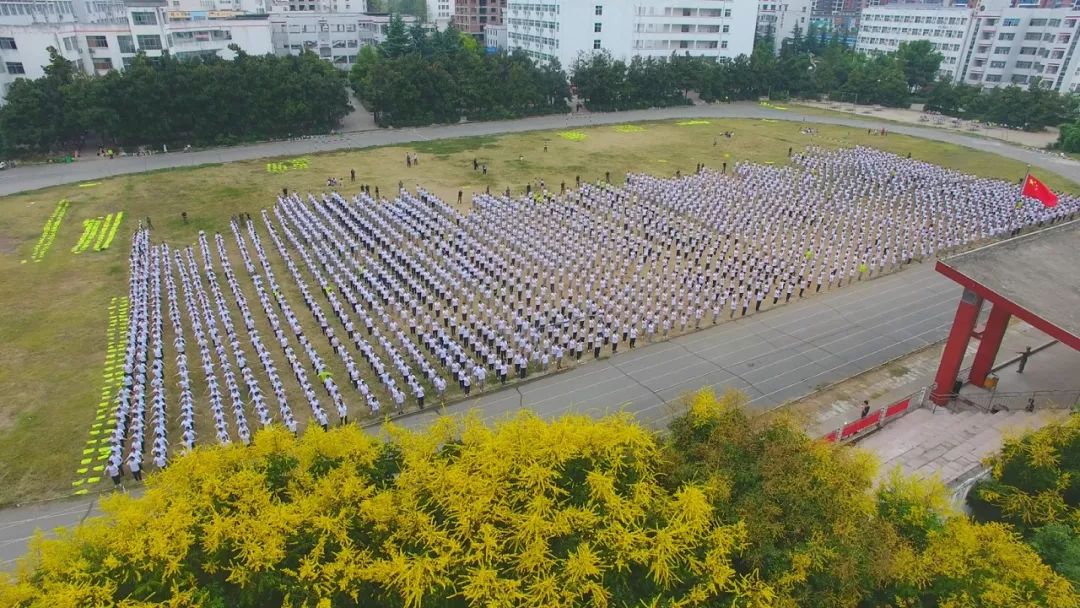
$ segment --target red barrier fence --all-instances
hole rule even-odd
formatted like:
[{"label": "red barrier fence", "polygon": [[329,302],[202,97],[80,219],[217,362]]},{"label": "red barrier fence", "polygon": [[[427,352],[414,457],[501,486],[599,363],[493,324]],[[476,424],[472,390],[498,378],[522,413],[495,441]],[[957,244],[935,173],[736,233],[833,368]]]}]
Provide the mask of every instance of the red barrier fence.
[{"label": "red barrier fence", "polygon": [[878,424],[882,419],[883,410],[878,410],[860,419],[845,425],[840,432],[840,439],[843,440],[848,438]]},{"label": "red barrier fence", "polygon": [[862,418],[846,424],[840,428],[825,435],[822,439],[827,442],[834,443],[847,440],[873,428],[882,426],[905,414],[910,410],[921,405],[922,399],[914,400],[912,395],[903,400],[875,411]]}]

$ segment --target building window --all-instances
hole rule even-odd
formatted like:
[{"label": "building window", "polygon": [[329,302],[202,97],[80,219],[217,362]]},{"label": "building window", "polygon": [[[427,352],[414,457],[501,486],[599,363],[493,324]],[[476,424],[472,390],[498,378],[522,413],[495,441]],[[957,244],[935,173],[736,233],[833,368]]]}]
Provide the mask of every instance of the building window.
[{"label": "building window", "polygon": [[[988,74],[985,80],[988,82],[1001,82],[1001,74]],[[977,77],[973,75],[973,79]]]},{"label": "building window", "polygon": [[122,61],[123,67],[124,69],[130,68],[133,64],[134,58],[130,57],[122,57]]},{"label": "building window", "polygon": [[[1013,33],[1003,33],[1005,32],[998,34],[998,39],[1001,40],[1013,40],[1015,36],[1015,34]],[[1038,36],[1038,34],[1035,35]]]},{"label": "building window", "polygon": [[132,19],[133,25],[157,25],[156,14],[152,12],[132,12]]},{"label": "building window", "polygon": [[596,5],[595,8],[595,15],[598,16],[602,16],[603,14],[603,9],[602,5]]},{"label": "building window", "polygon": [[106,71],[114,69],[113,68],[112,60],[109,58],[93,58],[93,65],[95,70],[102,70]]},{"label": "building window", "polygon": [[720,47],[724,49],[728,48],[728,42],[729,41],[725,40],[720,42]]},{"label": "building window", "polygon": [[1036,47],[1021,47],[1020,52],[1021,55],[1034,55],[1036,52]]},{"label": "building window", "polygon": [[594,24],[594,33],[598,33],[602,31],[602,24],[598,22]]},{"label": "building window", "polygon": [[1008,54],[1010,49],[1008,48],[1010,47],[1001,46],[1003,47],[995,47],[993,51],[994,54]]},{"label": "building window", "polygon": [[0,49],[5,50],[16,50],[17,46],[14,38],[6,37],[0,37]]},{"label": "building window", "polygon": [[725,33],[729,33],[730,29],[730,26],[728,25],[723,25],[722,28],[722,32]]},{"label": "building window", "polygon": [[88,36],[86,37],[88,48],[108,48],[107,40],[105,36],[96,35],[92,36]]},{"label": "building window", "polygon": [[682,40],[684,41],[679,41],[679,47],[680,49],[684,49],[689,48],[689,41],[688,41]]},{"label": "building window", "polygon": [[162,48],[160,36],[156,35],[139,35],[137,38],[139,48],[142,50],[161,50]]},{"label": "building window", "polygon": [[[1007,18],[1002,20],[1002,25],[1006,27],[1011,27],[1018,26],[1020,22],[1020,18]],[[993,20],[987,20],[987,25],[994,25]]]},{"label": "building window", "polygon": [[593,41],[593,49],[601,49],[601,40],[597,39]]},{"label": "building window", "polygon": [[1041,18],[1032,18],[1029,23],[1031,27],[1043,27],[1047,24],[1047,19]]},{"label": "building window", "polygon": [[137,53],[136,48],[132,37],[128,35],[122,35],[117,37],[118,45],[121,53]]},{"label": "building window", "polygon": [[990,63],[990,67],[993,68],[1005,68],[1007,62],[1003,61],[993,61],[991,62]]},{"label": "building window", "polygon": [[26,73],[23,64],[19,62],[6,62],[6,68],[8,73],[18,75]]},{"label": "building window", "polygon": [[724,17],[731,17],[731,9],[725,9],[724,13]]}]

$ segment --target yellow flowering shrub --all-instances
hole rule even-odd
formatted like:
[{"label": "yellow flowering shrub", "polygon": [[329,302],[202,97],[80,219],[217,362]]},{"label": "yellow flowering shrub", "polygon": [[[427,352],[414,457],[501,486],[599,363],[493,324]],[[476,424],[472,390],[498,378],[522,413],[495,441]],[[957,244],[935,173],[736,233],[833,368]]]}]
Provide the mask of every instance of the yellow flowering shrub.
[{"label": "yellow flowering shrub", "polygon": [[877,606],[930,607],[1078,606],[1080,600],[1067,581],[1050,570],[1029,547],[1001,526],[975,524],[952,509],[942,484],[893,474],[877,489],[873,484],[877,468],[872,455],[856,447],[839,447],[807,437],[796,421],[782,415],[751,418],[746,412],[746,396],[731,390],[718,397],[706,390],[685,397],[686,414],[674,420],[666,447],[664,479],[702,488],[722,523],[745,525],[749,544],[740,560],[743,568],[756,570],[775,593],[774,605],[793,608]]},{"label": "yellow flowering shrub", "polygon": [[489,427],[474,417],[441,418],[423,433],[392,426],[378,439],[351,425],[326,432],[314,427],[298,439],[280,428],[259,432],[252,446],[203,447],[149,478],[144,497],[116,494],[101,502],[105,515],[49,540],[38,536],[11,581],[0,582],[0,607],[84,608],[89,606],[246,608],[285,607],[496,607],[659,607],[824,608],[893,606],[897,608],[1044,606],[1050,608],[1080,606],[1080,597],[1005,525],[975,523],[950,509],[943,486],[894,475],[874,489],[876,464],[865,452],[810,439],[787,417],[750,418],[744,411],[745,395],[705,391],[689,396],[669,435],[657,436],[623,414],[598,420],[575,415],[548,422],[526,412]]},{"label": "yellow flowering shrub", "polygon": [[299,440],[280,428],[261,432],[251,447],[200,448],[149,479],[144,497],[116,494],[103,501],[104,516],[52,540],[36,539],[14,582],[0,588],[0,605],[9,606],[379,606],[598,606],[770,606],[773,592],[751,572],[740,572],[735,561],[748,546],[745,525],[719,523],[704,489],[688,483],[667,491],[656,479],[662,450],[656,436],[623,415],[597,420],[572,415],[551,423],[525,413],[490,428],[472,418],[443,418],[422,434],[392,427],[384,441],[353,427],[308,430]]},{"label": "yellow flowering shrub", "polygon": [[1062,524],[1071,528],[1074,534],[1080,534],[1080,416],[1073,415],[1061,422],[1054,423],[1024,435],[1007,439],[1001,451],[988,459],[991,470],[991,478],[976,485],[968,496],[973,509],[980,519],[1005,521],[1016,526],[1024,533],[1030,533],[1034,528],[1054,524]]}]

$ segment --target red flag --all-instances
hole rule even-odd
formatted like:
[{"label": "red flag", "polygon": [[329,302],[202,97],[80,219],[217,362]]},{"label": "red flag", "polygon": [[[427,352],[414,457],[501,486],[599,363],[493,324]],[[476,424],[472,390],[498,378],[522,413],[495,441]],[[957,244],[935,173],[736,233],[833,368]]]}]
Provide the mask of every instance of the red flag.
[{"label": "red flag", "polygon": [[1052,207],[1056,206],[1058,202],[1058,197],[1046,185],[1030,174],[1027,177],[1021,195],[1036,199],[1043,203],[1044,207]]}]

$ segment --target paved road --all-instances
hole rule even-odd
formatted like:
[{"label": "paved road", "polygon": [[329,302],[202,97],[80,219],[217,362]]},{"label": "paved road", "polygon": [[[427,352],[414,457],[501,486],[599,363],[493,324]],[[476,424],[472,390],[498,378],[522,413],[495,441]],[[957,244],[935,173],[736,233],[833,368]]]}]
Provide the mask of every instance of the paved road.
[{"label": "paved road", "polygon": [[[792,110],[784,111],[764,107],[754,103],[743,103],[697,106],[625,112],[547,116],[514,120],[402,129],[372,130],[291,142],[275,142],[193,152],[102,160],[93,157],[68,165],[36,165],[0,172],[0,196],[62,184],[92,180],[110,176],[176,167],[254,159],[277,156],[294,156],[334,150],[397,144],[453,137],[491,135],[538,130],[678,118],[765,118],[796,121],[804,120],[822,123],[864,127],[869,124],[882,125],[881,121],[871,118],[811,115]],[[889,123],[889,131],[952,143],[1007,156],[1080,182],[1080,162],[1035,151],[996,140],[968,136],[945,130]]]},{"label": "paved road", "polygon": [[[517,389],[498,391],[450,407],[455,413],[475,408],[485,419],[501,418],[525,406],[547,417],[569,412],[597,414],[619,410],[629,411],[651,426],[662,426],[674,412],[670,403],[684,393],[706,385],[738,388],[750,394],[753,408],[764,410],[803,396],[821,386],[850,377],[946,337],[960,289],[933,271],[930,264],[916,265],[904,271],[662,343],[653,344],[566,372],[528,383]],[[35,529],[74,524],[97,510],[93,498],[0,510],[0,568],[8,568],[26,549],[26,541]],[[428,423],[438,414],[432,410],[401,419],[401,424],[414,428]]]}]

